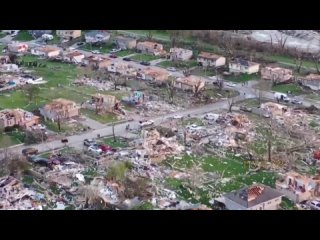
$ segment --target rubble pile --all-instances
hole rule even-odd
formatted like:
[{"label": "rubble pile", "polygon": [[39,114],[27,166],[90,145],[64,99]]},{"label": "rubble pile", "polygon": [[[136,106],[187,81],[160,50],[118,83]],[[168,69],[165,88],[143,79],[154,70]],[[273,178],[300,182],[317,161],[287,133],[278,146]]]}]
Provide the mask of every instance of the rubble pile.
[{"label": "rubble pile", "polygon": [[[74,84],[82,86],[88,86],[97,88],[100,91],[105,91],[114,90],[114,83],[111,81],[99,80],[88,78],[82,77],[84,78],[77,79],[73,82]],[[121,90],[123,87],[119,86],[116,87]],[[124,88],[129,91],[131,90],[126,87],[124,87]]]},{"label": "rubble pile", "polygon": [[41,201],[44,197],[43,195],[35,192],[35,191],[25,188],[21,182],[12,176],[8,176],[0,179],[0,209],[13,210],[42,210],[42,205]]},{"label": "rubble pile", "polygon": [[179,154],[184,150],[184,147],[178,144],[178,143],[175,136],[170,138],[162,137],[159,132],[155,129],[149,131],[145,131],[144,136],[143,148],[145,149],[146,153],[151,161],[152,163],[156,163],[160,162],[166,158],[167,156]]},{"label": "rubble pile", "polygon": [[157,116],[159,115],[177,112],[178,111],[183,110],[183,108],[173,105],[171,105],[163,101],[149,101],[141,105],[141,111],[139,114],[145,117]]}]

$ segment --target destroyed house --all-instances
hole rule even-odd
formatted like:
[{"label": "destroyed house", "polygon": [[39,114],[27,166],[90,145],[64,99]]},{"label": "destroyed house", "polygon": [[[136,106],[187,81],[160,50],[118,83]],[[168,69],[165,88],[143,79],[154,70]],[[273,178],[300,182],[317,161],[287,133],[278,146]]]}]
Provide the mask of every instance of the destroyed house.
[{"label": "destroyed house", "polygon": [[137,43],[136,40],[137,39],[120,36],[117,36],[115,39],[115,43],[117,44],[118,48],[121,48],[123,50],[136,48]]},{"label": "destroyed house", "polygon": [[56,34],[61,38],[69,40],[72,40],[76,38],[81,37],[81,30],[56,30]]},{"label": "destroyed house", "polygon": [[30,112],[25,111],[21,109],[17,109],[11,110],[12,109],[8,109],[0,111],[0,128],[4,128],[9,127],[18,126],[26,128],[33,126],[34,124],[38,124],[40,122],[40,118],[39,117],[34,115]]},{"label": "destroyed house", "polygon": [[113,62],[109,59],[104,57],[101,57],[92,55],[84,58],[83,58],[82,62],[86,65],[91,67],[95,67],[99,69],[104,68],[108,68],[112,63]]},{"label": "destroyed house", "polygon": [[290,81],[293,77],[293,72],[292,70],[278,67],[273,68],[271,67],[266,67],[261,69],[261,73],[262,79],[271,80],[274,82],[279,83]]},{"label": "destroyed house", "polygon": [[198,55],[197,60],[197,62],[201,65],[205,67],[209,66],[212,67],[217,67],[225,65],[226,61],[226,58],[222,56],[207,52],[202,52]]},{"label": "destroyed house", "polygon": [[118,73],[122,75],[129,76],[136,76],[136,72],[137,72],[136,68],[135,68],[131,65],[127,63],[116,62],[111,64],[107,67],[107,68],[109,72]]},{"label": "destroyed house", "polygon": [[117,103],[118,102],[115,96],[110,95],[96,94],[91,96],[91,102],[97,106],[101,106],[105,107],[108,111],[112,111],[115,106]]},{"label": "destroyed house", "polygon": [[199,91],[201,91],[205,86],[205,81],[203,78],[198,76],[191,75],[187,77],[177,78],[174,84],[175,87],[184,90],[190,90],[194,92]]},{"label": "destroyed house", "polygon": [[8,50],[11,52],[17,53],[26,52],[28,49],[28,44],[24,43],[17,42],[13,42],[13,43],[8,44]]},{"label": "destroyed house", "polygon": [[136,45],[137,50],[143,53],[150,53],[155,55],[159,55],[165,52],[163,48],[163,45],[155,42],[145,41],[146,42],[141,42],[137,43],[137,47]]},{"label": "destroyed house", "polygon": [[178,48],[171,48],[170,51],[170,58],[171,60],[186,61],[191,59],[193,55],[193,51],[188,49]]},{"label": "destroyed house", "polygon": [[85,56],[81,53],[77,51],[73,51],[75,52],[70,52],[63,56],[63,60],[68,62],[77,63],[81,63]]},{"label": "destroyed house", "polygon": [[77,107],[76,103],[72,101],[60,98],[54,100],[50,103],[45,105],[44,107],[40,108],[40,112],[42,116],[43,115],[45,119],[50,119],[51,121],[55,121],[59,119],[66,119],[79,116],[79,107]]},{"label": "destroyed house", "polygon": [[4,56],[0,56],[0,64],[6,64],[10,62],[10,57],[6,55]]},{"label": "destroyed house", "polygon": [[287,110],[287,106],[279,104],[272,102],[261,103],[261,109],[266,110],[267,112],[272,114],[272,116],[279,116],[284,114]]},{"label": "destroyed house", "polygon": [[300,83],[304,86],[311,88],[313,90],[320,90],[320,75],[316,74],[309,74],[309,75],[305,77],[301,77],[298,79]]},{"label": "destroyed house", "polygon": [[227,210],[275,210],[279,209],[279,206],[282,200],[283,194],[274,189],[264,185],[260,184],[256,184],[249,187],[246,187],[239,190],[228,193],[223,196]]},{"label": "destroyed house", "polygon": [[301,175],[301,174],[294,172],[290,172],[283,175],[282,174],[276,182],[276,189],[290,199],[295,202],[300,202],[305,200],[309,200],[316,197],[320,197],[320,179],[315,177],[313,178]]},{"label": "destroyed house", "polygon": [[92,43],[105,42],[109,40],[110,38],[110,33],[109,33],[106,31],[101,31],[103,30],[97,31],[99,30],[92,30],[94,31],[90,31],[86,33],[85,34],[85,41],[88,43]]},{"label": "destroyed house", "polygon": [[149,67],[144,69],[139,73],[139,74],[143,80],[157,81],[162,82],[166,81],[167,80],[169,76],[169,72],[167,70],[159,68]]},{"label": "destroyed house", "polygon": [[249,74],[258,73],[260,65],[257,63],[245,60],[238,58],[235,59],[229,62],[229,70],[230,72],[239,73],[244,73]]}]

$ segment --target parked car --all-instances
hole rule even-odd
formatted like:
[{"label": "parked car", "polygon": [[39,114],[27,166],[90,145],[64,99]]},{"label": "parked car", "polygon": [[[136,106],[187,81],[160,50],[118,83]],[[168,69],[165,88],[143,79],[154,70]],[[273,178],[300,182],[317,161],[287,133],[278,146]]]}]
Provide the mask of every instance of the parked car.
[{"label": "parked car", "polygon": [[109,52],[112,53],[116,53],[121,51],[123,49],[119,48],[117,49],[113,49]]},{"label": "parked car", "polygon": [[122,59],[125,61],[131,61],[131,58],[126,57]]},{"label": "parked car", "polygon": [[79,42],[78,41],[77,46],[81,46],[85,44],[84,42]]},{"label": "parked car", "polygon": [[236,87],[236,84],[230,83],[229,84],[228,82],[224,84],[227,86],[232,87]]},{"label": "parked car", "polygon": [[102,145],[98,145],[98,146],[102,151],[103,152],[105,153],[110,152],[116,152],[116,149],[115,149],[110,146],[101,144]]},{"label": "parked car", "polygon": [[246,112],[252,112],[252,108],[249,108],[245,106],[240,106],[240,110]]},{"label": "parked car", "polygon": [[215,120],[220,116],[218,114],[208,113],[204,116],[204,119],[209,120]]},{"label": "parked car", "polygon": [[87,146],[91,146],[97,143],[96,142],[94,139],[93,139],[85,139],[84,141],[84,145]]},{"label": "parked car", "polygon": [[320,210],[320,201],[316,200],[312,201],[311,202],[310,200],[309,205],[311,208],[312,209],[316,210]]},{"label": "parked car", "polygon": [[95,54],[101,54],[101,52],[97,50],[93,50],[92,53]]},{"label": "parked car", "polygon": [[170,67],[166,69],[169,71],[174,72],[178,71],[177,70],[177,69],[173,67]]},{"label": "parked car", "polygon": [[202,128],[202,127],[195,124],[193,124],[188,126],[187,125],[187,129],[192,131],[197,130],[203,129]]},{"label": "parked car", "polygon": [[302,105],[302,101],[300,101],[296,99],[292,99],[291,102],[293,104]]},{"label": "parked car", "polygon": [[49,164],[49,160],[46,158],[36,156],[28,158],[29,161],[34,163],[37,164],[44,166],[48,166]]},{"label": "parked car", "polygon": [[153,120],[150,120],[146,121],[140,121],[139,124],[140,122],[140,127],[142,127],[149,126],[154,124],[154,121]]},{"label": "parked car", "polygon": [[94,154],[98,154],[98,155],[102,153],[102,151],[99,147],[92,145],[88,148],[88,151],[94,153]]},{"label": "parked car", "polygon": [[150,62],[149,62],[144,61],[140,62],[140,64],[146,66],[150,66]]},{"label": "parked car", "polygon": [[35,155],[38,153],[38,149],[34,148],[25,148],[27,149],[23,149],[22,152],[22,153],[24,156]]}]

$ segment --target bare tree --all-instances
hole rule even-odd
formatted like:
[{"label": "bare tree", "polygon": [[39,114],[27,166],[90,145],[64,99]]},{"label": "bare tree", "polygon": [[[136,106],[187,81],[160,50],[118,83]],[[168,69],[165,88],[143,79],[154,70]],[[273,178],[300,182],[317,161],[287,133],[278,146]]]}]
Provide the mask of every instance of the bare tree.
[{"label": "bare tree", "polygon": [[112,128],[113,138],[114,142],[116,142],[116,138],[114,128],[115,124],[112,124]]},{"label": "bare tree", "polygon": [[303,63],[304,58],[303,60],[303,53],[296,48],[295,48],[293,53],[295,60],[295,64],[296,70],[299,74]]},{"label": "bare tree", "polygon": [[155,30],[148,30],[147,34],[147,38],[148,40],[152,40],[153,38],[153,31]]},{"label": "bare tree", "polygon": [[196,85],[194,87],[194,97],[198,97],[200,93],[203,88],[202,85],[202,81],[198,81]]},{"label": "bare tree", "polygon": [[188,33],[188,31],[186,30],[168,30],[166,31],[170,34],[169,35],[171,42],[171,47],[173,48],[177,46],[177,44],[178,46],[180,42]]},{"label": "bare tree", "polygon": [[170,104],[173,104],[174,100],[175,91],[176,91],[174,84],[175,86],[175,78],[173,76],[169,76],[167,82],[166,80],[166,85],[169,96],[169,100]]},{"label": "bare tree", "polygon": [[229,93],[228,99],[227,97],[228,107],[228,112],[231,113],[232,112],[232,108],[234,104],[234,97],[233,99]]},{"label": "bare tree", "polygon": [[288,38],[288,36],[284,34],[281,32],[280,31],[280,36],[276,35],[276,40],[277,38],[278,45],[280,49],[280,53],[284,53],[286,49],[286,45]]},{"label": "bare tree", "polygon": [[30,84],[32,85],[26,85],[25,89],[24,91],[27,97],[28,97],[29,103],[30,103],[37,98],[40,93],[40,90],[38,86],[34,85]]},{"label": "bare tree", "polygon": [[228,60],[234,56],[235,52],[235,45],[236,47],[235,40],[229,35],[224,34],[222,38],[220,38],[220,44],[225,53],[225,55]]},{"label": "bare tree", "polygon": [[[320,74],[320,68],[319,64],[320,56],[320,50],[317,51],[311,56],[315,66],[317,73]],[[320,49],[320,38],[319,40],[318,46]]]}]

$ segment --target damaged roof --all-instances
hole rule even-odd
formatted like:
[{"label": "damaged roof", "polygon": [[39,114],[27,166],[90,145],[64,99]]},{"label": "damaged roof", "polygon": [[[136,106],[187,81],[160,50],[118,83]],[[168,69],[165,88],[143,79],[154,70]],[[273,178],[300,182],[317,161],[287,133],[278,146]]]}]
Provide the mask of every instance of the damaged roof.
[{"label": "damaged roof", "polygon": [[239,58],[237,58],[229,62],[232,64],[238,64],[244,66],[249,67],[257,65],[260,65],[257,63],[253,62]]},{"label": "damaged roof", "polygon": [[223,56],[218,55],[213,53],[205,52],[201,52],[198,56],[199,58],[203,58],[212,60],[216,60]]},{"label": "damaged roof", "polygon": [[249,187],[245,187],[236,191],[231,192],[224,195],[224,197],[244,207],[249,208],[253,207],[257,205],[271,200],[279,197],[283,196],[283,194],[274,189],[271,188],[262,184],[257,184]]}]

